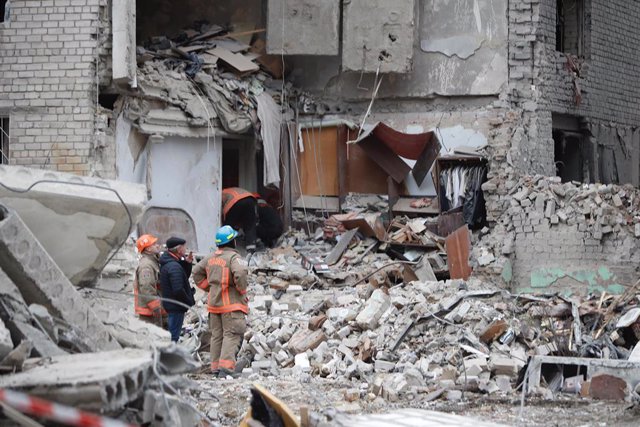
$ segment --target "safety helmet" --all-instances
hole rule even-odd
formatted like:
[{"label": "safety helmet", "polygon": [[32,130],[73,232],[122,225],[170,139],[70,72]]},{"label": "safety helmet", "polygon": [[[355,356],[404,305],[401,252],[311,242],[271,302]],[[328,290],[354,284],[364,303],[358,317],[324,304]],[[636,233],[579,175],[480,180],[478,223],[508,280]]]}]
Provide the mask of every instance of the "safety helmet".
[{"label": "safety helmet", "polygon": [[217,245],[224,245],[228,243],[237,237],[238,232],[228,225],[226,225],[219,228],[216,234],[215,241]]},{"label": "safety helmet", "polygon": [[141,236],[140,236],[136,242],[136,246],[138,253],[142,253],[145,249],[153,245],[157,242],[158,239],[154,236],[149,234],[145,234]]}]

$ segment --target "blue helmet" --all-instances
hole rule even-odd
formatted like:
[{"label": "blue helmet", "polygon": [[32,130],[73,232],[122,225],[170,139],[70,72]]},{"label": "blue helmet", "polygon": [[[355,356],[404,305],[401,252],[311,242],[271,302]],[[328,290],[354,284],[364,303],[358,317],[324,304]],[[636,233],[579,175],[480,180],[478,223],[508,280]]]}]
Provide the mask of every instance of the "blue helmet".
[{"label": "blue helmet", "polygon": [[228,243],[237,237],[238,232],[228,225],[226,225],[219,228],[216,234],[215,241],[217,245],[224,245]]}]

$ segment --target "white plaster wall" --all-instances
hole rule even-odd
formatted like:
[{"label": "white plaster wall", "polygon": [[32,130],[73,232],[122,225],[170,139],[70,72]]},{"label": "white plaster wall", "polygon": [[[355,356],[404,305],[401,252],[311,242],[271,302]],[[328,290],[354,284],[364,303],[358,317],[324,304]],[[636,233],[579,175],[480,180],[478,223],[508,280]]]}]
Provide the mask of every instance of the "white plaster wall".
[{"label": "white plaster wall", "polygon": [[179,137],[165,137],[164,141],[149,144],[149,181],[151,192],[150,206],[184,209],[194,221],[198,242],[197,252],[210,252],[215,246],[215,233],[220,223],[222,142],[219,137],[207,144],[206,139],[198,139]]},{"label": "white plaster wall", "polygon": [[148,145],[140,154],[136,163],[129,145],[129,139],[131,135],[131,123],[121,115],[117,118],[115,134],[116,146],[116,171],[118,180],[144,184],[146,180],[146,168],[148,153]]}]

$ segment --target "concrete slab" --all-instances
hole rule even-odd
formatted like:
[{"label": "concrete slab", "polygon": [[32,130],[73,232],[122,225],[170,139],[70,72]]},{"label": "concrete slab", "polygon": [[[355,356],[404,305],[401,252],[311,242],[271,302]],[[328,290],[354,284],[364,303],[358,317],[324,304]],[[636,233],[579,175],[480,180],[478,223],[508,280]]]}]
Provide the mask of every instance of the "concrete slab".
[{"label": "concrete slab", "polygon": [[41,365],[17,374],[0,377],[0,387],[24,391],[32,395],[75,407],[90,410],[113,411],[121,408],[127,403],[137,398],[141,395],[148,380],[153,374],[153,352],[144,350],[127,349],[123,350],[98,353],[88,353],[60,356],[41,361]]},{"label": "concrete slab", "polygon": [[[116,196],[115,191],[119,194],[129,210],[134,226],[142,214],[146,198],[146,187],[141,185],[28,168],[2,165],[0,169],[0,183],[24,192],[33,185],[29,192],[17,193],[0,186],[0,203],[16,210],[22,219],[71,282],[77,285],[86,285],[92,283],[101,271],[115,247],[128,236],[131,226],[127,212]],[[92,184],[102,188],[91,188]]]},{"label": "concrete slab", "polygon": [[78,332],[78,341],[93,351],[116,349],[120,347],[91,309],[30,230],[16,213],[0,204],[0,266],[11,281],[17,285],[22,297],[27,304],[35,303],[46,307],[51,314],[61,319]]},{"label": "concrete slab", "polygon": [[[380,72],[387,73],[406,73],[412,70],[413,48],[414,44],[415,0],[396,0],[392,2],[384,0],[352,0],[344,4],[343,19],[343,42],[342,65],[346,71],[353,71],[376,72],[380,64]],[[370,12],[375,9],[375,13]]]},{"label": "concrete slab", "polygon": [[582,367],[586,368],[586,380],[589,380],[595,376],[600,374],[604,374],[624,378],[629,385],[629,389],[634,389],[636,385],[640,383],[640,362],[634,362],[625,360],[597,359],[567,357],[547,356],[533,356],[529,363],[529,380],[527,389],[531,391],[535,390],[540,384],[543,365],[554,365],[560,367],[570,365]]},{"label": "concrete slab", "polygon": [[269,0],[268,4],[267,45],[268,54],[301,55],[339,55],[339,34],[340,0],[325,0],[321,1],[309,0]]},{"label": "concrete slab", "polygon": [[[63,350],[62,351],[44,331],[33,326],[33,317],[17,286],[11,280],[0,267],[0,316],[10,333],[12,341],[19,344],[24,341],[29,341],[35,356],[47,357],[66,354]],[[31,349],[27,355],[31,354]]]},{"label": "concrete slab", "polygon": [[479,420],[475,418],[434,411],[415,409],[406,409],[384,414],[359,415],[355,416],[341,415],[336,418],[336,426],[363,427],[390,427],[394,426],[419,427],[444,427],[448,426],[463,427],[498,427],[506,425]]}]

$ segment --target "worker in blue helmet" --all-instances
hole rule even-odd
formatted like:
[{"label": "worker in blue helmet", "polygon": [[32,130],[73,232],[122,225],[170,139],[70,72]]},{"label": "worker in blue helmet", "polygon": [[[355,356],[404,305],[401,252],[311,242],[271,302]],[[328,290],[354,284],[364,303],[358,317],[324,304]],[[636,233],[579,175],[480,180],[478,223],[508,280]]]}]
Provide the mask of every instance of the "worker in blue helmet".
[{"label": "worker in blue helmet", "polygon": [[216,239],[217,250],[200,261],[193,269],[193,278],[198,287],[209,292],[208,298],[209,328],[212,334],[210,346],[211,356],[211,370],[214,375],[222,378],[235,375],[236,361],[236,355],[241,345],[246,328],[246,321],[245,317],[248,313],[247,281],[248,271],[247,263],[235,249],[236,238],[239,233],[228,224],[219,228],[216,234]]}]

